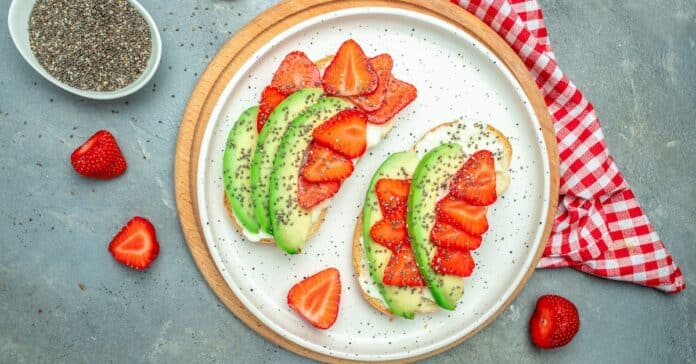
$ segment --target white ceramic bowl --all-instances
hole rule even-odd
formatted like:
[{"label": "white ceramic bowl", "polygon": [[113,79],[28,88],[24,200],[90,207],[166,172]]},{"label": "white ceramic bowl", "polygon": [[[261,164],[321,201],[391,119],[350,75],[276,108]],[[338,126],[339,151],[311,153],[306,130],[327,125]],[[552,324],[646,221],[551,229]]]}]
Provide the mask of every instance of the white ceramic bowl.
[{"label": "white ceramic bowl", "polygon": [[8,24],[11,37],[16,47],[24,58],[39,74],[57,86],[71,93],[87,98],[99,100],[108,100],[120,98],[131,94],[139,90],[153,77],[160,63],[162,47],[160,34],[152,17],[142,5],[137,0],[128,0],[144,18],[150,28],[152,40],[152,48],[151,55],[146,68],[137,80],[123,88],[113,91],[93,91],[78,89],[60,81],[54,77],[43,68],[36,58],[31,49],[29,35],[29,21],[32,9],[37,0],[13,0],[10,7],[8,17]]}]

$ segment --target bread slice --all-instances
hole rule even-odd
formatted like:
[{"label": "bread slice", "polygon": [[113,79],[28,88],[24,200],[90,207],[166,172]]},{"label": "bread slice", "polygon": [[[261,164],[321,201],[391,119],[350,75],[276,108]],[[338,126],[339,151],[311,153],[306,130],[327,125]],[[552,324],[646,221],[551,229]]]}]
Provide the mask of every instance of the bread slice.
[{"label": "bread slice", "polygon": [[[352,248],[353,259],[352,260],[362,297],[372,306],[377,310],[391,317],[393,315],[385,303],[381,296],[375,296],[370,294],[361,283],[364,280],[372,281],[372,277],[369,271],[368,263],[363,246],[362,239],[362,211],[357,220],[354,232]],[[507,172],[511,163],[512,155],[512,147],[509,140],[505,137],[503,133],[490,125],[487,125],[488,132],[492,133],[501,143],[503,148],[501,161],[503,173],[496,173],[496,190],[497,196],[501,194],[508,188],[510,181],[510,176]],[[428,135],[433,133],[442,128],[462,122],[458,120],[441,124],[431,129],[414,144],[411,150],[415,150],[418,146]],[[422,309],[415,312],[422,314],[430,313],[436,311],[428,309]]]}]

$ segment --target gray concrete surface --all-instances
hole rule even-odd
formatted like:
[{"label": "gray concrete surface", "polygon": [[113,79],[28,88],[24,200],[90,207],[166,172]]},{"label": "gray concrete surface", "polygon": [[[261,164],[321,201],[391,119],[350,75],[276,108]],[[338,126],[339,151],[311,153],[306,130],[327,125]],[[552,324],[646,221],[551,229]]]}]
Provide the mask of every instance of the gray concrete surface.
[{"label": "gray concrete surface", "polygon": [[[134,96],[114,102],[94,102],[72,96],[46,82],[22,60],[9,39],[6,23],[0,26],[0,286],[0,363],[173,362],[303,362],[307,361],[265,341],[230,314],[203,281],[185,245],[176,214],[172,180],[172,158],[181,112],[199,75],[223,41],[275,1],[231,0],[142,0],[160,26],[164,43],[162,66],[151,84]],[[458,347],[427,361],[432,363],[495,362],[695,362],[696,352],[696,256],[694,246],[696,206],[696,126],[696,1],[560,1],[542,0],[542,4],[559,63],[595,105],[614,156],[657,229],[685,273],[688,289],[672,297],[647,288],[601,280],[570,270],[537,271],[518,299],[490,327]],[[582,323],[580,333],[568,347],[544,353],[532,347],[527,336],[527,322],[537,296],[551,291],[571,298],[579,307]],[[117,137],[130,163],[128,174],[114,181],[96,182],[78,177],[69,166],[69,154],[83,140],[99,128],[109,128]],[[105,247],[117,229],[134,214],[146,215],[155,223],[162,248],[160,257],[148,272],[134,272],[112,262]],[[5,14],[11,0],[0,0],[0,13]]]}]

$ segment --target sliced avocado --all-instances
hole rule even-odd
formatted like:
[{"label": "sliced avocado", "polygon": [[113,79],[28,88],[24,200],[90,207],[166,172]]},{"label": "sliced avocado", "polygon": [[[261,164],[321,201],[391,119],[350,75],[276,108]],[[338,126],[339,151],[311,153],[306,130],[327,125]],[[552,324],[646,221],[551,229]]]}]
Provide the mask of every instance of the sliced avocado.
[{"label": "sliced avocado", "polygon": [[327,97],[321,99],[302,115],[294,120],[283,137],[275,157],[272,173],[270,179],[270,191],[268,196],[270,215],[275,243],[287,253],[294,254],[299,252],[307,239],[312,225],[311,211],[299,207],[297,197],[297,186],[301,165],[304,159],[304,154],[312,139],[312,130],[341,111],[351,108],[352,104],[343,99],[334,97]]},{"label": "sliced avocado", "polygon": [[412,248],[421,274],[428,285],[433,296],[438,304],[445,309],[454,310],[457,302],[463,294],[463,278],[452,275],[440,275],[432,269],[430,263],[435,253],[435,247],[430,241],[430,233],[435,221],[435,210],[442,191],[448,189],[448,182],[465,161],[465,156],[460,145],[455,143],[445,143],[431,150],[421,160],[416,168],[412,179],[407,206],[407,225]]},{"label": "sliced avocado", "polygon": [[370,273],[378,289],[390,311],[395,315],[410,319],[414,318],[415,312],[426,307],[435,305],[431,300],[423,297],[421,288],[409,287],[385,286],[382,282],[385,269],[392,255],[391,251],[373,240],[370,234],[370,230],[375,223],[383,218],[375,190],[375,186],[379,180],[384,178],[401,179],[410,179],[418,164],[418,157],[415,151],[407,151],[393,154],[385,160],[372,177],[366,196],[363,210],[362,231],[363,246],[370,269]]},{"label": "sliced avocado", "polygon": [[226,195],[235,217],[243,227],[253,233],[258,233],[259,227],[255,217],[251,185],[251,166],[258,136],[256,121],[259,108],[255,106],[244,111],[229,132],[223,156],[223,179]]},{"label": "sliced avocado", "polygon": [[291,122],[319,100],[323,93],[322,88],[306,88],[297,91],[290,95],[278,105],[270,115],[259,135],[252,162],[251,175],[251,184],[255,215],[261,230],[271,234],[271,222],[269,212],[269,184],[275,156],[283,136]]}]

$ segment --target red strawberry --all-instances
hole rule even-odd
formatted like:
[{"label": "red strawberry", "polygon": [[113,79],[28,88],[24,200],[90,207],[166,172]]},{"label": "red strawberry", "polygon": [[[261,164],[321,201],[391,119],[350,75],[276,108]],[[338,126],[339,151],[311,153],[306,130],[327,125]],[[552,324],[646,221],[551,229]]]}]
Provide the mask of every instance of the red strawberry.
[{"label": "red strawberry", "polygon": [[298,177],[298,204],[301,208],[310,209],[325,200],[335,195],[340,188],[341,184],[340,182],[328,182],[318,183],[305,181],[303,177]]},{"label": "red strawberry", "polygon": [[576,306],[571,302],[565,298],[557,295],[544,295],[538,299],[535,311],[530,320],[530,332],[532,340],[537,347],[544,349],[550,349],[559,347],[568,344],[578,332],[580,325],[578,312]]},{"label": "red strawberry", "polygon": [[265,123],[272,112],[286,97],[286,95],[282,93],[276,88],[272,86],[268,86],[262,91],[261,98],[259,104],[259,110],[257,116],[257,131],[260,133]]},{"label": "red strawberry", "polygon": [[157,241],[154,226],[146,219],[139,216],[135,216],[121,229],[109,244],[108,249],[115,260],[129,267],[138,270],[145,269],[157,258],[159,251],[159,245]]},{"label": "red strawberry", "polygon": [[351,97],[350,100],[364,111],[373,111],[380,108],[385,97],[387,88],[392,77],[391,73],[393,66],[393,62],[392,57],[388,54],[381,54],[368,60],[377,73],[378,79],[378,86],[373,92],[365,95]]},{"label": "red strawberry", "polygon": [[388,85],[384,100],[380,108],[368,113],[368,122],[375,124],[383,124],[391,120],[391,118],[408,105],[417,97],[417,89],[412,85],[394,78],[392,78]]},{"label": "red strawberry", "polygon": [[450,193],[455,197],[463,200],[473,205],[482,206],[486,206],[491,204],[496,201],[496,178],[493,154],[487,150],[479,150],[470,157],[455,175],[450,184]]},{"label": "red strawberry", "polygon": [[321,86],[321,76],[319,70],[315,64],[308,58],[306,54],[300,51],[294,51],[285,56],[275,73],[272,80],[271,85],[287,96],[288,95],[300,89],[310,87],[317,87]]},{"label": "red strawberry", "polygon": [[480,247],[483,238],[479,235],[472,235],[460,230],[445,222],[437,220],[431,232],[430,239],[436,246],[462,250],[474,250]]},{"label": "red strawberry", "polygon": [[374,241],[388,248],[394,252],[399,251],[402,247],[402,245],[408,245],[408,238],[406,225],[404,220],[382,219],[373,225],[370,230],[370,235]]},{"label": "red strawberry", "polygon": [[407,206],[406,205],[408,197],[410,184],[410,179],[392,179],[384,178],[377,181],[375,188],[376,193],[383,215],[387,217],[391,217],[405,220]]},{"label": "red strawberry", "polygon": [[308,149],[307,158],[301,172],[302,177],[309,182],[339,182],[350,176],[354,169],[352,161],[338,154],[327,148],[315,143],[311,143]]},{"label": "red strawberry", "polygon": [[105,130],[100,130],[92,136],[81,146],[74,151],[71,156],[71,163],[76,172],[84,176],[99,179],[109,179],[121,175],[127,168],[127,163],[115,139],[111,133]]},{"label": "red strawberry", "polygon": [[466,232],[473,235],[481,235],[487,231],[489,226],[487,221],[486,214],[487,208],[485,207],[470,205],[469,203],[455,199],[450,195],[448,195],[437,203],[436,210],[436,215],[438,220],[445,221]]},{"label": "red strawberry", "polygon": [[384,271],[383,280],[383,284],[393,286],[406,287],[421,287],[426,285],[416,264],[412,250],[408,244],[403,244],[402,249],[397,253],[392,255]]},{"label": "red strawberry", "polygon": [[431,262],[432,267],[435,272],[446,275],[454,275],[464,277],[470,276],[473,272],[475,265],[475,263],[469,251],[441,247],[437,247],[436,252]]},{"label": "red strawberry", "polygon": [[302,317],[315,327],[321,329],[327,329],[335,323],[338,315],[341,293],[341,288],[340,275],[338,270],[334,268],[328,268],[313,275],[294,285],[287,294],[287,304]]},{"label": "red strawberry", "polygon": [[313,132],[314,141],[337,152],[348,158],[355,158],[364,154],[367,142],[366,138],[367,118],[365,114],[358,110],[344,110],[317,127]]},{"label": "red strawberry", "polygon": [[352,96],[369,94],[377,88],[378,84],[378,78],[377,74],[358,43],[351,39],[349,39],[342,44],[329,65],[324,72],[323,79],[324,89],[328,95],[345,96]]}]

